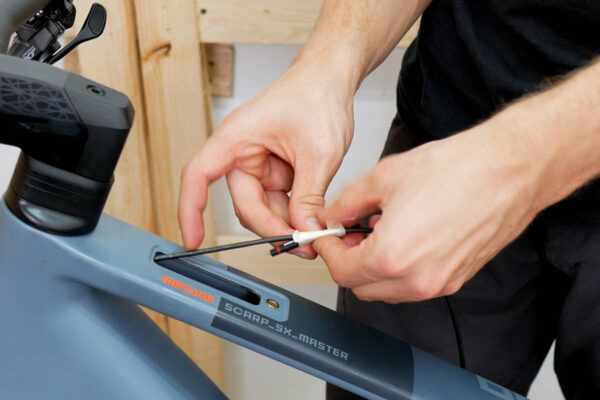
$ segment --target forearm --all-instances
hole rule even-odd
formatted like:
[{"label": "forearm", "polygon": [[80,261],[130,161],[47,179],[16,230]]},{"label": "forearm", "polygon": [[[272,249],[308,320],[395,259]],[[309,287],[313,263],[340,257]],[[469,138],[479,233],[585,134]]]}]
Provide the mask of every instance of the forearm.
[{"label": "forearm", "polygon": [[580,187],[600,174],[600,61],[595,62],[574,74],[555,87],[544,92],[524,99],[510,106],[488,121],[497,140],[502,141],[510,147],[511,152],[523,161],[522,165],[529,169],[535,194],[534,210],[539,211],[563,199]]},{"label": "forearm", "polygon": [[299,54],[294,64],[307,68],[321,69],[325,73],[330,72],[333,79],[343,81],[349,89],[355,91],[366,76],[383,61],[425,9],[431,0],[381,0],[375,1],[353,0],[325,0],[319,18],[308,41]]}]

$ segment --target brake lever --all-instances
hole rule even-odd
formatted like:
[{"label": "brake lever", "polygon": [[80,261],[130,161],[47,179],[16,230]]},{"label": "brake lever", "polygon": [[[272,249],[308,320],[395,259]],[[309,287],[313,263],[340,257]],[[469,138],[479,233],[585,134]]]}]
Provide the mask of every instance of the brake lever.
[{"label": "brake lever", "polygon": [[102,35],[103,32],[106,25],[107,15],[106,9],[100,4],[94,3],[91,8],[81,30],[72,41],[61,50],[57,52],[46,60],[45,62],[49,64],[53,64],[60,60],[82,43],[92,40]]},{"label": "brake lever", "polygon": [[9,55],[20,58],[43,62],[60,49],[59,39],[63,34],[65,30],[71,28],[75,20],[76,9],[73,5],[73,0],[54,0],[47,3],[47,6],[40,10],[17,30],[15,39],[12,43],[8,52]]}]

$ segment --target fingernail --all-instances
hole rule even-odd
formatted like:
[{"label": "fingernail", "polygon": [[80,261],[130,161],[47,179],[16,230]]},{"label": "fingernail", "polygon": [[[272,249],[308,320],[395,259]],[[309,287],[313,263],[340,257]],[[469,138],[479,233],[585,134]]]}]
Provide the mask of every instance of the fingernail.
[{"label": "fingernail", "polygon": [[301,250],[295,249],[293,250],[288,252],[288,254],[293,254],[291,255],[297,256],[304,259],[310,259],[310,256],[309,258],[308,254]]},{"label": "fingernail", "polygon": [[321,225],[315,217],[311,217],[311,218],[306,219],[305,223],[308,230],[319,230],[323,229]]},{"label": "fingernail", "polygon": [[304,259],[308,259],[310,258],[306,253],[299,251],[295,253],[294,254],[298,256],[299,256],[299,257]]}]

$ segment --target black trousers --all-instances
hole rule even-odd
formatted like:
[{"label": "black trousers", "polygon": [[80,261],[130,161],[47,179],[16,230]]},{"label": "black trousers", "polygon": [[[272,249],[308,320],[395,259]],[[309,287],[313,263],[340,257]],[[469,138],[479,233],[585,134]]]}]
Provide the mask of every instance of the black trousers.
[{"label": "black trousers", "polygon": [[[552,343],[556,338],[555,359],[555,370],[565,397],[570,400],[587,400],[600,398],[600,195],[595,183],[567,200],[541,213],[522,235],[502,251],[457,293],[450,298],[463,339],[466,368],[525,396]],[[442,298],[416,303],[392,305],[381,302],[361,302],[348,290],[341,288],[338,297],[338,310],[345,314],[446,360],[458,364],[457,344],[447,306]],[[392,125],[383,155],[405,150],[420,144],[397,117]],[[362,398],[328,384],[327,400]]]}]

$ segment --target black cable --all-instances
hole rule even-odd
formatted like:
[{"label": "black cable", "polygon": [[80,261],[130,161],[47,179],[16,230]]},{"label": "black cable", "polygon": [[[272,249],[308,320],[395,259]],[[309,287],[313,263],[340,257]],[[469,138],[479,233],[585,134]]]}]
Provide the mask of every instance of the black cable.
[{"label": "black cable", "polygon": [[459,364],[461,368],[465,369],[465,362],[464,351],[461,332],[460,331],[457,320],[456,318],[448,296],[444,296],[445,301],[447,305],[450,316],[454,330],[456,339],[459,359]]},{"label": "black cable", "polygon": [[253,240],[229,244],[202,249],[177,253],[157,255],[154,259],[154,261],[161,261],[188,257],[235,249],[257,245],[276,242],[293,240],[292,235],[286,235],[284,236],[272,237]]},{"label": "black cable", "polygon": [[[247,247],[257,245],[278,242],[293,242],[293,235],[285,235],[283,236],[271,237],[229,244],[202,249],[169,254],[163,254],[155,256],[154,261],[162,261],[189,257],[198,255],[202,255],[212,253]],[[362,233],[367,234],[372,232],[372,229],[366,228],[355,227],[351,228],[346,228],[346,233]],[[291,250],[299,246],[290,243],[286,243],[283,252]]]},{"label": "black cable", "polygon": [[361,233],[368,234],[372,233],[373,230],[369,228],[354,227],[352,228],[346,228],[346,234],[353,233]]},{"label": "black cable", "polygon": [[[290,241],[272,249],[270,252],[271,256],[274,257],[281,254],[286,253],[294,249],[299,247],[299,244],[293,241]],[[345,234],[354,233],[360,233],[367,234],[372,233],[372,229],[368,228],[355,227],[351,228],[345,228]]]},{"label": "black cable", "polygon": [[288,252],[294,249],[299,247],[299,243],[292,241],[290,241],[285,243],[270,250],[270,254],[273,258],[274,257],[280,254]]}]

